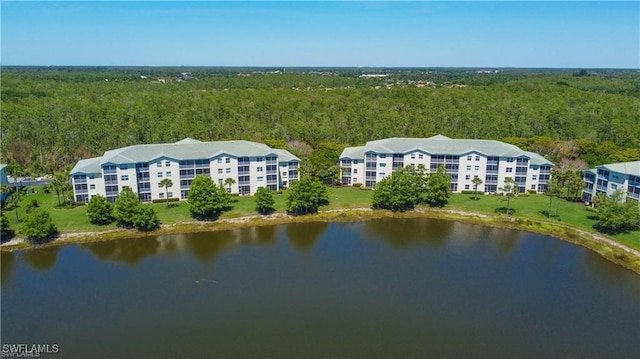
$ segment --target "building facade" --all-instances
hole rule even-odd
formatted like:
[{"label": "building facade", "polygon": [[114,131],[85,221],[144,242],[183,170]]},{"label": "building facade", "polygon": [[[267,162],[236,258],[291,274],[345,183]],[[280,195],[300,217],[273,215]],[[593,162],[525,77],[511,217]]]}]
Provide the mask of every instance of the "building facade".
[{"label": "building facade", "polygon": [[545,192],[549,182],[553,163],[538,154],[522,150],[516,146],[498,141],[486,140],[453,139],[440,135],[428,138],[391,138],[367,142],[364,146],[346,148],[340,156],[341,177],[343,185],[361,184],[370,188],[393,172],[405,166],[424,166],[428,172],[435,172],[439,166],[444,166],[451,179],[451,188],[453,192],[460,192],[464,190],[474,190],[473,178],[478,177],[484,182],[477,187],[479,192],[497,193],[507,177],[514,179],[520,191],[532,190],[538,192]]},{"label": "building facade", "polygon": [[[199,175],[209,175],[215,183],[228,187],[224,182],[229,177],[235,182],[230,187],[230,192],[245,195],[254,194],[259,187],[266,187],[273,191],[288,187],[290,181],[299,179],[298,171],[300,159],[285,150],[271,148],[264,144],[247,141],[226,141],[202,142],[188,138],[175,143],[161,144],[135,145],[105,152],[101,157],[80,160],[71,171],[75,201],[80,202],[88,202],[92,196],[101,195],[113,203],[125,185],[137,193],[141,201],[149,202],[155,199],[174,198],[187,199],[192,180]],[[166,190],[158,184],[165,178],[170,179],[174,185]]]},{"label": "building facade", "polygon": [[615,192],[619,190],[623,190],[623,199],[628,199],[640,201],[640,161],[618,163],[602,165],[595,168],[584,171],[583,176],[583,180],[585,184],[583,191],[583,201],[591,203],[596,195],[601,193],[610,196]]}]

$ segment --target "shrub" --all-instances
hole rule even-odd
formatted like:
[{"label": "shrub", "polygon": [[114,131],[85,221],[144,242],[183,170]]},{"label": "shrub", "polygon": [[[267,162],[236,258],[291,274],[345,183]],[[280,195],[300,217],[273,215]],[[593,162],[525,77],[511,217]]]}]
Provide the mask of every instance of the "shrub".
[{"label": "shrub", "polygon": [[527,193],[530,194],[537,194],[537,191],[535,190],[527,190]]},{"label": "shrub", "polygon": [[172,198],[164,199],[154,199],[153,198],[152,203],[158,203],[175,202],[179,202],[180,200],[179,198],[173,197]]},{"label": "shrub", "polygon": [[352,187],[353,185],[353,187],[357,187],[359,188],[363,186],[363,184],[361,183],[353,183]]},{"label": "shrub", "polygon": [[48,212],[40,209],[33,209],[26,217],[21,226],[22,231],[30,241],[37,243],[42,243],[57,233],[57,228],[53,222]]},{"label": "shrub", "polygon": [[114,221],[113,212],[113,205],[104,197],[100,195],[95,195],[97,196],[93,196],[89,202],[87,209],[87,215],[89,218],[91,223],[100,225],[104,224],[108,224]]}]

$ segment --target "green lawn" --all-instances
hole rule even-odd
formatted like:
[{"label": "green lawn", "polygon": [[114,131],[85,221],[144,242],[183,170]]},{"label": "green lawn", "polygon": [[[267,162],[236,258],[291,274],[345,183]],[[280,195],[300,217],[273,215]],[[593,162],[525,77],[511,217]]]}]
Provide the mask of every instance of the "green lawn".
[{"label": "green lawn", "polygon": [[[570,203],[563,200],[554,199],[551,214],[558,214],[550,219],[542,212],[548,210],[549,198],[543,195],[532,195],[528,197],[519,197],[511,201],[511,207],[515,210],[514,217],[518,218],[566,224],[591,232],[597,232],[591,227],[595,222],[589,218],[593,213],[586,210],[585,206],[580,203]],[[42,208],[48,210],[61,233],[70,232],[97,231],[115,228],[115,225],[97,226],[90,223],[86,214],[86,207],[80,207],[72,209],[56,209],[57,200],[55,194],[44,194],[42,188],[35,188],[37,193],[25,196],[23,203],[35,197]],[[487,195],[480,195],[478,201],[473,200],[473,195],[463,194],[456,194],[451,197],[448,205],[444,209],[468,211],[492,215],[497,215],[496,209],[506,206],[506,202],[501,201],[502,197]],[[373,192],[350,187],[328,189],[330,204],[320,209],[327,210],[351,208],[368,208],[371,204]],[[189,206],[186,202],[173,203],[173,208],[167,208],[164,203],[151,204],[156,210],[161,223],[171,223],[191,221]],[[224,213],[220,218],[232,218],[256,214],[254,197],[233,197],[232,209]],[[634,248],[640,249],[640,232],[636,231],[609,237]],[[274,194],[276,212],[285,212],[286,190],[284,194]],[[15,210],[5,211],[11,223],[11,228],[17,229]],[[21,219],[25,214],[24,205],[18,209]]]}]

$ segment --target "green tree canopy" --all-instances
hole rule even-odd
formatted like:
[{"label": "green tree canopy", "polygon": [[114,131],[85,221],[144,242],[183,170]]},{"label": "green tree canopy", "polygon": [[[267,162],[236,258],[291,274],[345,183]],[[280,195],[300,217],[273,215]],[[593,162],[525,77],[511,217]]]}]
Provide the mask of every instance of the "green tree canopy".
[{"label": "green tree canopy", "polygon": [[159,183],[159,186],[163,187],[165,190],[165,196],[167,207],[169,206],[169,202],[168,189],[169,187],[173,187],[173,183],[171,179],[167,178],[163,178]]},{"label": "green tree canopy", "polygon": [[451,194],[451,177],[445,172],[445,167],[440,165],[435,173],[430,173],[427,178],[426,191],[422,192],[422,202],[432,207],[442,207],[448,203],[448,199]]},{"label": "green tree canopy", "polygon": [[21,225],[21,230],[28,239],[36,243],[42,243],[57,233],[57,228],[53,222],[48,212],[42,209],[36,208],[29,213]]},{"label": "green tree canopy", "polygon": [[597,207],[598,213],[598,220],[594,227],[602,232],[613,234],[639,230],[640,228],[640,209],[637,202],[630,200],[627,203],[622,200],[623,194],[622,190],[618,190],[610,197],[599,198]]},{"label": "green tree canopy", "polygon": [[133,226],[133,219],[142,204],[137,196],[130,187],[124,187],[120,193],[113,207],[113,216],[119,226],[124,227],[129,227]]},{"label": "green tree canopy", "polygon": [[317,213],[319,207],[323,205],[327,205],[329,201],[327,189],[325,185],[317,179],[312,177],[305,177],[300,180],[291,182],[286,198],[287,212],[297,215],[312,213]]},{"label": "green tree canopy", "polygon": [[188,202],[190,205],[190,212],[193,217],[207,219],[215,219],[225,210],[226,210],[230,203],[230,194],[221,186],[215,186],[210,176],[196,176],[192,182],[188,196]]},{"label": "green tree canopy", "polygon": [[94,195],[90,200],[87,207],[87,214],[89,218],[91,223],[100,225],[104,224],[108,224],[114,221],[113,212],[113,205],[104,197],[100,195]]},{"label": "green tree canopy", "polygon": [[272,213],[275,209],[274,207],[275,203],[272,192],[268,188],[264,187],[259,187],[255,195],[256,209],[260,214],[267,214]]}]

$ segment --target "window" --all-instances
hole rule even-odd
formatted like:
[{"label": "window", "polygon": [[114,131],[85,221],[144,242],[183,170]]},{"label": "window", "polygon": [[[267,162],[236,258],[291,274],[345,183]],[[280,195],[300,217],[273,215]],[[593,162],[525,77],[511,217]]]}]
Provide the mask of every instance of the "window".
[{"label": "window", "polygon": [[287,176],[287,172],[283,172],[282,175],[283,178],[286,178]]},{"label": "window", "polygon": [[386,167],[386,163],[381,163],[380,162],[379,167]]},{"label": "window", "polygon": [[514,161],[514,159],[510,157],[505,160],[510,163]]},{"label": "window", "polygon": [[378,156],[382,159],[385,159],[386,158],[386,154],[381,154]]},{"label": "window", "polygon": [[172,192],[168,192],[167,195],[168,198],[172,198],[173,197],[173,193]]},{"label": "window", "polygon": [[88,175],[89,180],[90,179],[94,179],[96,177],[93,175]]},{"label": "window", "polygon": [[257,179],[258,182],[262,182],[263,180],[263,176],[258,176]]},{"label": "window", "polygon": [[230,163],[230,158],[228,157],[226,158],[225,159],[225,163]]},{"label": "window", "polygon": [[411,154],[411,159],[415,159],[416,158],[415,154]]},{"label": "window", "polygon": [[480,161],[480,156],[476,155],[475,158],[476,161]]},{"label": "window", "polygon": [[358,164],[358,161],[357,160],[353,160],[353,164]]},{"label": "window", "polygon": [[169,160],[166,160],[165,162],[165,166],[168,167],[170,167],[171,163]]},{"label": "window", "polygon": [[386,176],[386,173],[382,172],[381,173],[380,171],[379,176],[382,177]]},{"label": "window", "polygon": [[472,160],[472,156],[470,155],[468,155],[467,158],[468,161],[471,161]]},{"label": "window", "polygon": [[261,167],[257,167],[257,172],[263,172],[263,167],[259,166]]},{"label": "window", "polygon": [[221,164],[222,162],[222,158],[218,158],[217,161],[217,163]]},{"label": "window", "polygon": [[159,198],[162,198],[160,199],[164,198],[164,193],[159,193]]},{"label": "window", "polygon": [[95,190],[95,184],[90,184],[90,189]]},{"label": "window", "polygon": [[162,161],[160,161],[157,163],[157,167],[162,167]]},{"label": "window", "polygon": [[231,169],[230,168],[226,168],[226,173],[230,173],[231,171]]},{"label": "window", "polygon": [[536,185],[535,187],[535,185],[532,185],[530,186],[531,190],[535,190]]},{"label": "window", "polygon": [[353,174],[357,174],[357,169],[353,169]]},{"label": "window", "polygon": [[121,164],[120,166],[120,170],[126,170],[128,169],[128,165],[126,164]]},{"label": "window", "polygon": [[219,178],[218,181],[219,184],[223,184],[223,179],[221,178]]},{"label": "window", "polygon": [[223,173],[223,169],[221,168],[219,168],[218,171],[219,174],[222,174]]},{"label": "window", "polygon": [[474,170],[477,171],[479,170],[479,166],[474,166]]},{"label": "window", "polygon": [[465,185],[465,190],[469,190],[470,189],[470,185],[468,184]]},{"label": "window", "polygon": [[532,175],[532,180],[537,180],[537,175]]},{"label": "window", "polygon": [[171,172],[169,171],[166,172],[166,177],[170,177],[171,176]]},{"label": "window", "polygon": [[467,165],[466,168],[466,170],[471,170],[471,165]]},{"label": "window", "polygon": [[506,167],[506,172],[509,173],[511,173],[513,170],[513,168],[509,167],[507,169]]},{"label": "window", "polygon": [[264,158],[262,157],[257,157],[257,162],[263,162],[264,160]]},{"label": "window", "polygon": [[121,175],[121,180],[124,181],[128,181],[128,175]]},{"label": "window", "polygon": [[158,172],[157,174],[157,178],[162,178],[163,177],[163,173],[162,172]]},{"label": "window", "polygon": [[611,189],[613,190],[617,190],[617,185],[615,184],[611,184]]},{"label": "window", "polygon": [[470,175],[466,175],[465,178],[466,180],[470,180]]}]

